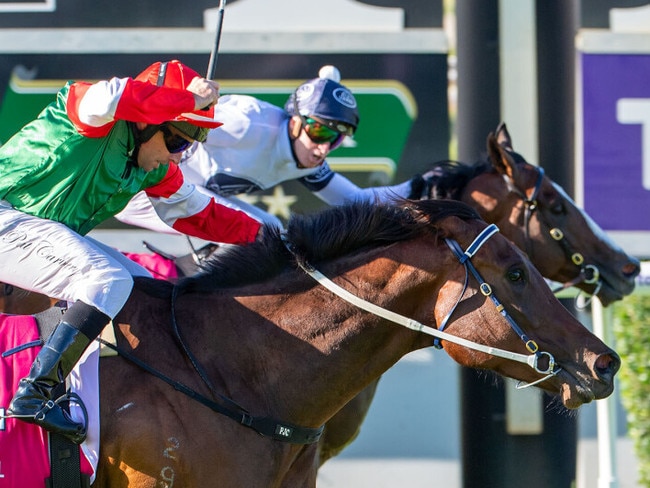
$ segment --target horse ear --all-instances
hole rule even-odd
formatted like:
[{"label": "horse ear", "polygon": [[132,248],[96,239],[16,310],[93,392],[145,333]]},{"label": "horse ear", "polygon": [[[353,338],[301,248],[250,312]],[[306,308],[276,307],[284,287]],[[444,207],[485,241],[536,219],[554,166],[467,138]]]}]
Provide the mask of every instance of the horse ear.
[{"label": "horse ear", "polygon": [[435,223],[435,228],[437,229],[439,238],[448,238],[455,239],[458,235],[462,235],[466,231],[467,223],[459,217],[453,214],[449,215]]},{"label": "horse ear", "polygon": [[515,161],[503,145],[499,143],[497,137],[494,133],[489,133],[487,140],[487,147],[489,160],[496,171],[501,174],[504,174],[516,181],[516,176],[517,170]]},{"label": "horse ear", "polygon": [[508,150],[512,151],[513,149],[512,139],[507,129],[505,122],[501,122],[498,126],[496,130],[496,136],[497,142]]}]

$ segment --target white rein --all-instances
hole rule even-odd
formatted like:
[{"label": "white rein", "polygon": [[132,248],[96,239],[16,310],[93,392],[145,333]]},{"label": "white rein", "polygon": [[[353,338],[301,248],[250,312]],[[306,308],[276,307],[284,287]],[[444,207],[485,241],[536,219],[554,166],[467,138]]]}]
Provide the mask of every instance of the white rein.
[{"label": "white rein", "polygon": [[[474,350],[495,356],[526,364],[539,373],[547,375],[542,378],[531,383],[518,384],[516,388],[521,389],[536,385],[557,374],[561,369],[555,370],[555,359],[549,352],[540,351],[527,355],[497,348],[478,343],[453,335],[423,324],[415,320],[383,308],[358,297],[338,285],[312,266],[307,263],[297,259],[297,263],[303,271],[324,287],[339,297],[361,309],[407,328]],[[465,254],[469,259],[491,235],[499,231],[495,225],[491,223],[474,241],[468,248]],[[538,362],[542,355],[548,357],[548,368],[542,369],[538,366]],[[291,245],[283,233],[283,240],[288,250],[293,254]]]}]

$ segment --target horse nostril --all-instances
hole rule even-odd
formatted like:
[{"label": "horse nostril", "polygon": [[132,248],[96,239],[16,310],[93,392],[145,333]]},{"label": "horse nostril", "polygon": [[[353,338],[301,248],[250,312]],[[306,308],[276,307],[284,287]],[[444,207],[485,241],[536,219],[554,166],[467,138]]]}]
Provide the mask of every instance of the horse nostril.
[{"label": "horse nostril", "polygon": [[624,275],[629,278],[633,278],[639,275],[641,270],[640,268],[640,264],[637,262],[630,262],[625,265],[624,265],[622,270]]},{"label": "horse nostril", "polygon": [[606,354],[602,354],[598,356],[595,362],[595,371],[599,378],[604,379],[610,379],[616,374],[620,367],[621,363],[620,357],[614,352]]}]

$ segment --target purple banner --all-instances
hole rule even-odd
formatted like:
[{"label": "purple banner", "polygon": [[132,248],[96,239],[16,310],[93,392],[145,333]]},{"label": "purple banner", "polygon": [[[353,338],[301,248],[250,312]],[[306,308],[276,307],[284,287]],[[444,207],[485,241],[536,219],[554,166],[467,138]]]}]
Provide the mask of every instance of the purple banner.
[{"label": "purple banner", "polygon": [[[603,229],[615,231],[650,231],[650,146],[650,131],[650,55],[608,54],[582,54],[583,136],[584,208]],[[644,145],[644,131],[648,134]]]}]

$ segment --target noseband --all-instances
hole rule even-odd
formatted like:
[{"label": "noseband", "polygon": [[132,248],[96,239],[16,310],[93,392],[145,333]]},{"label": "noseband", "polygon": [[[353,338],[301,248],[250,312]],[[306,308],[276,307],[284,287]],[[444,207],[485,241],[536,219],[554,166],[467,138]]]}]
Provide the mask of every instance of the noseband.
[{"label": "noseband", "polygon": [[[552,239],[558,243],[562,248],[565,254],[571,261],[575,265],[579,268],[579,273],[575,278],[565,283],[553,290],[554,294],[563,290],[581,283],[591,284],[596,287],[589,297],[579,308],[585,308],[591,301],[594,295],[597,295],[602,285],[599,270],[597,266],[590,264],[585,265],[584,261],[584,256],[580,253],[573,250],[567,241],[564,232],[560,229],[556,227],[551,227],[540,212],[539,217],[550,229],[549,233]],[[537,198],[540,191],[544,176],[544,169],[538,166],[537,171],[538,172],[536,182],[530,197],[523,192],[514,187],[514,184],[508,179],[508,183],[511,191],[521,197],[525,205],[524,222],[525,242],[527,255],[532,258],[532,248],[530,236],[529,226],[533,215],[538,208]],[[580,296],[581,291],[576,298],[576,307]]]},{"label": "noseband", "polygon": [[[376,305],[354,295],[332,281],[308,263],[295,255],[286,234],[282,234],[283,241],[288,250],[296,259],[297,263],[304,272],[333,293],[349,303],[361,309],[405,327],[434,337],[434,345],[440,349],[440,341],[444,340],[476,351],[526,364],[539,373],[545,376],[531,383],[518,383],[516,388],[521,389],[536,385],[558,374],[562,368],[557,365],[552,354],[540,350],[536,342],[528,337],[510,315],[492,292],[490,285],[486,283],[471,262],[473,256],[488,239],[498,231],[498,227],[492,223],[480,233],[464,252],[460,246],[454,239],[445,239],[447,244],[465,268],[466,274],[465,285],[458,299],[443,321],[439,329],[424,325],[419,322]],[[477,279],[481,293],[491,299],[498,311],[504,318],[525,344],[526,348],[531,354],[526,355],[484,345],[444,332],[443,330],[461,300],[466,288],[469,272]],[[540,366],[539,360],[545,357],[548,363],[546,368]]]}]

